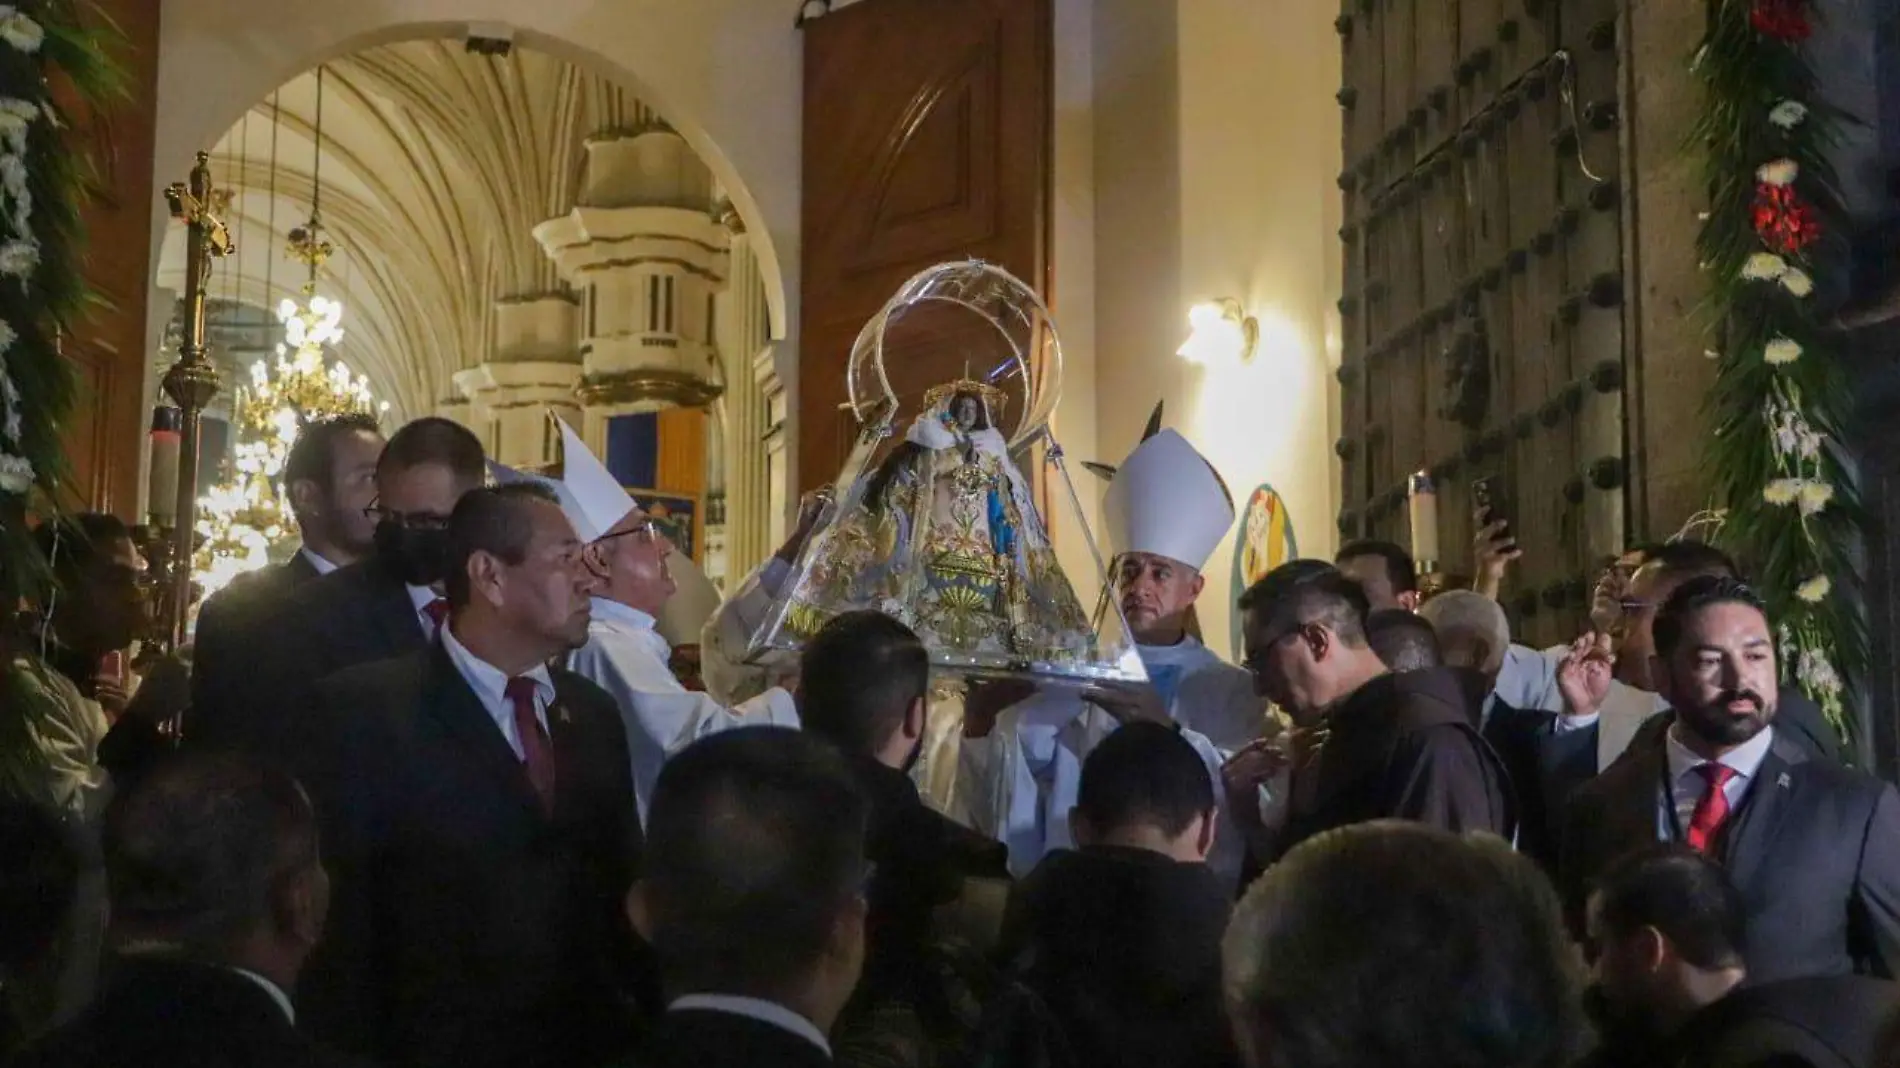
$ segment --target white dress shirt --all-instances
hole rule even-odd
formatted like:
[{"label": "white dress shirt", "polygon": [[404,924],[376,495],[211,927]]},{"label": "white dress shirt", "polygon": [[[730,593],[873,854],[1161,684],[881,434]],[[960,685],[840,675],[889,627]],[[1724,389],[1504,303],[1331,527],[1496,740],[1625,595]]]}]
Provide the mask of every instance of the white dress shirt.
[{"label": "white dress shirt", "polygon": [[830,1057],[831,1048],[824,1034],[808,1019],[779,1004],[751,997],[707,993],[683,996],[668,1004],[668,1011],[700,1010],[726,1013],[745,1017],[776,1026],[810,1042]]},{"label": "white dress shirt", "polygon": [[426,608],[443,596],[430,587],[406,584],[406,589],[413,606],[418,623],[427,639],[432,642],[437,638],[438,627]]},{"label": "white dress shirt", "polygon": [[[499,669],[478,658],[456,639],[451,628],[445,626],[440,635],[442,644],[454,665],[480,701],[518,759],[525,760],[526,754],[515,719],[514,704],[505,692],[510,677]],[[555,697],[555,689],[546,664],[539,664],[523,676],[535,682],[535,714],[545,735],[548,730],[546,710]]]},{"label": "white dress shirt", "polygon": [[[1659,839],[1663,841],[1685,840],[1694,811],[1709,789],[1709,781],[1695,769],[1711,762],[1692,751],[1677,738],[1680,725],[1676,723],[1667,731],[1665,745],[1669,793],[1666,797],[1659,788],[1658,819]],[[1717,762],[1735,771],[1723,787],[1731,815],[1737,810],[1773,743],[1774,731],[1769,725],[1747,742],[1722,755]]]},{"label": "white dress shirt", "polygon": [[792,695],[778,687],[771,688],[749,701],[727,708],[706,694],[686,690],[670,670],[671,647],[655,629],[654,616],[616,601],[594,598],[587,644],[569,655],[569,669],[606,689],[614,698],[626,730],[638,809],[643,825],[651,794],[666,759],[700,738],[735,727],[752,725],[799,726],[799,719]]},{"label": "white dress shirt", "polygon": [[299,554],[311,565],[319,577],[333,572],[338,569],[338,565],[305,546],[299,548]]},{"label": "white dress shirt", "polygon": [[[1052,849],[1073,848],[1067,816],[1078,794],[1081,764],[1096,745],[1119,725],[1113,717],[1070,692],[1044,691],[1005,710],[988,737],[961,739],[954,815],[1007,844],[1011,874],[1022,878]],[[1245,855],[1245,837],[1226,810],[1221,768],[1227,758],[1251,741],[1277,732],[1263,699],[1254,693],[1252,673],[1225,662],[1196,639],[1188,638],[1173,646],[1136,646],[1172,717],[1209,769],[1220,820],[1207,864],[1237,887]],[[1275,813],[1263,810],[1270,823]]]}]

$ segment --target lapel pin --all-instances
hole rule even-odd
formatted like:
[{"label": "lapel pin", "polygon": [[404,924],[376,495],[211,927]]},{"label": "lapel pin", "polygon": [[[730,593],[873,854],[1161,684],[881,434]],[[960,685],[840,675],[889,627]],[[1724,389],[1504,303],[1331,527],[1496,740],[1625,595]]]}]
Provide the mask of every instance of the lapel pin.
[{"label": "lapel pin", "polygon": [[1784,789],[1789,788],[1791,784],[1791,779],[1789,773],[1783,772],[1778,775],[1777,782],[1777,786]]}]

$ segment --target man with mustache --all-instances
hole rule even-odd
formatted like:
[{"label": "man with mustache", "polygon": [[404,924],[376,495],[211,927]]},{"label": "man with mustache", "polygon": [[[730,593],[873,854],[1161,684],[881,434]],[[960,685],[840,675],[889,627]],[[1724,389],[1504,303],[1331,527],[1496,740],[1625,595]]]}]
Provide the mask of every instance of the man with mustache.
[{"label": "man with mustache", "polygon": [[601,1063],[631,1038],[632,1004],[657,1002],[652,965],[619,908],[638,871],[641,846],[625,733],[611,698],[596,685],[550,663],[587,641],[592,577],[582,562],[583,546],[550,489],[534,484],[470,490],[455,506],[447,527],[445,588],[451,611],[431,647],[337,673],[320,682],[310,738],[310,787],[322,817],[326,859],[335,887],[329,927],[307,978],[308,1029],[322,1042],[402,1068],[512,1068]]},{"label": "man with mustache", "polygon": [[[1115,471],[1103,504],[1108,538],[1117,553],[1109,576],[1119,595],[1121,611],[1150,680],[1148,684],[1100,684],[1075,694],[1046,692],[1030,697],[1024,688],[974,686],[966,703],[958,788],[978,829],[995,832],[1009,847],[1011,872],[1025,875],[1049,849],[1071,847],[1067,816],[1076,799],[1082,761],[1090,750],[1120,724],[1143,719],[1176,727],[1204,758],[1218,787],[1223,763],[1272,731],[1264,702],[1254,691],[1249,673],[1226,662],[1189,634],[1186,621],[1205,583],[1200,570],[1235,520],[1232,500],[1214,467],[1175,430],[1156,430]],[[1208,865],[1237,892],[1246,848],[1225,804]],[[1018,701],[999,720],[995,710]]]},{"label": "man with mustache", "polygon": [[1777,730],[1777,648],[1763,604],[1751,588],[1733,578],[1703,575],[1680,584],[1655,613],[1650,674],[1673,709],[1665,729],[1643,731],[1621,758],[1574,795],[1564,822],[1558,880],[1577,919],[1593,882],[1620,856],[1658,840],[1683,843],[1723,864],[1747,903],[1747,935],[1743,951],[1750,982],[1861,972],[1891,976],[1900,965],[1900,793],[1872,777],[1812,756]]}]

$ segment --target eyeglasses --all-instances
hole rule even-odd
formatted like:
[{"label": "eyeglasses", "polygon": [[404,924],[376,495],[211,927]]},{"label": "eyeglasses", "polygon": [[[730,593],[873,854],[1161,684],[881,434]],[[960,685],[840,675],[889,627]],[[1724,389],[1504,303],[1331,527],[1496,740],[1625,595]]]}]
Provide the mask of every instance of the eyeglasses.
[{"label": "eyeglasses", "polygon": [[368,518],[378,523],[388,520],[403,528],[427,530],[445,530],[450,522],[448,518],[430,513],[406,513],[381,507],[375,503],[363,509],[363,514]]},{"label": "eyeglasses", "polygon": [[596,544],[618,538],[631,536],[635,537],[643,544],[651,544],[659,540],[662,533],[655,521],[649,518],[629,529],[605,534],[595,540]]}]

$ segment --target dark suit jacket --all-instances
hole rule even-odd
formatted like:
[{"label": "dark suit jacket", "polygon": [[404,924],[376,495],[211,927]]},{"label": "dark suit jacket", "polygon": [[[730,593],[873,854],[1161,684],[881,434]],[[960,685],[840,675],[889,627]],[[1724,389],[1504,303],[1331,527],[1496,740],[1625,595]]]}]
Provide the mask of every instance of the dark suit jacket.
[{"label": "dark suit jacket", "polygon": [[641,1068],[830,1068],[832,1058],[807,1039],[774,1024],[736,1014],[713,1010],[687,1010],[667,1012],[634,1062]]},{"label": "dark suit jacket", "polygon": [[256,721],[264,712],[246,706],[247,682],[273,637],[270,629],[260,626],[282,608],[296,589],[319,577],[316,569],[300,552],[284,564],[237,576],[230,585],[209,597],[199,609],[192,645],[191,709],[185,725],[189,744],[196,748],[249,749]]},{"label": "dark suit jacket", "polygon": [[92,1006],[71,1022],[47,1035],[10,1063],[15,1068],[345,1068],[362,1063],[323,1050],[296,1030],[269,993],[245,976],[220,967],[151,958],[123,958],[116,976]]},{"label": "dark suit jacket", "polygon": [[1597,769],[1597,732],[1593,727],[1560,733],[1555,730],[1556,714],[1541,710],[1521,710],[1496,700],[1482,733],[1503,762],[1511,778],[1520,810],[1518,850],[1535,860],[1549,872],[1556,873],[1563,812],[1570,796],[1584,783],[1595,777]]},{"label": "dark suit jacket", "polygon": [[[1811,759],[1801,746],[1778,731],[1773,745],[1717,843],[1718,853],[1746,903],[1748,935],[1744,949],[1751,983],[1766,983],[1795,977],[1843,975],[1859,971],[1890,977],[1900,962],[1882,953],[1900,945],[1900,797],[1892,786],[1832,762]],[[1665,732],[1645,727],[1626,753],[1574,796],[1564,819],[1559,882],[1574,920],[1579,920],[1591,885],[1616,858],[1658,840],[1660,801],[1666,771]]]},{"label": "dark suit jacket", "polygon": [[428,641],[402,580],[372,557],[298,586],[275,610],[251,623],[262,639],[253,645],[240,671],[238,705],[249,728],[242,735],[256,751],[285,758],[294,770],[304,771],[296,760],[303,748],[300,721],[310,713],[318,680],[346,668],[392,658],[428,647]]},{"label": "dark suit jacket", "polygon": [[556,697],[547,714],[557,773],[556,807],[550,819],[496,723],[439,645],[423,652],[345,670],[321,682],[309,745],[317,753],[310,781],[322,812],[325,860],[333,876],[333,902],[325,938],[304,982],[311,1034],[349,1050],[365,1052],[391,1065],[510,1066],[589,1064],[624,1049],[640,1007],[657,1001],[657,981],[624,916],[624,898],[637,870],[641,841],[624,728],[610,697],[594,683],[555,668]]},{"label": "dark suit jacket", "polygon": [[1796,1064],[1812,1068],[1875,1068],[1881,1063],[1882,1047],[1893,1024],[1900,1019],[1900,988],[1890,981],[1854,976],[1785,980],[1738,990],[1693,1016],[1677,1037],[1678,1068],[1786,1068]]}]

